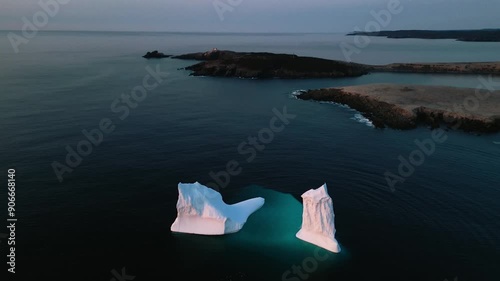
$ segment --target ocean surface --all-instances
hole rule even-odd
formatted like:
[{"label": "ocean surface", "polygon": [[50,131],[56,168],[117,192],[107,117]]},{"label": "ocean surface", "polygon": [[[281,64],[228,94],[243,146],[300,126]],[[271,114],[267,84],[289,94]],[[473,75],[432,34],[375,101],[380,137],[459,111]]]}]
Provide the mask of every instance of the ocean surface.
[{"label": "ocean surface", "polygon": [[[262,51],[341,59],[346,59],[339,46],[341,42],[353,43],[353,38],[338,34],[242,34],[102,32],[40,32],[15,54],[7,38],[7,32],[0,32],[0,170],[5,184],[9,167],[16,170],[16,280],[122,280],[176,280],[234,280],[336,280],[434,281],[455,280],[500,280],[500,144],[500,134],[480,135],[446,131],[444,143],[435,143],[435,150],[390,190],[384,173],[398,174],[401,158],[407,159],[418,147],[414,141],[430,139],[433,133],[426,127],[408,131],[374,129],[359,113],[340,105],[297,100],[293,94],[297,90],[372,83],[397,83],[477,88],[481,78],[473,75],[372,74],[357,78],[296,80],[193,77],[182,68],[195,63],[173,59],[147,60],[140,56],[154,49],[174,55],[217,48],[239,51]],[[177,186],[179,182],[214,183],[212,175],[219,175],[224,187],[219,190],[228,204],[260,195],[266,199],[264,207],[253,214],[240,232],[225,236],[198,236],[171,233],[170,227],[176,216]],[[353,55],[352,60],[359,63],[499,61],[499,43],[480,43],[427,40],[371,38],[370,44]],[[338,254],[329,254],[294,237],[301,224],[301,193],[326,183],[334,203],[337,238],[343,251]],[[266,136],[273,116],[284,111],[290,116],[282,130]],[[95,132],[101,127],[113,127],[113,132],[103,133],[99,145],[85,146],[85,132]],[[157,70],[163,73],[145,93],[138,90],[145,76]],[[236,161],[242,170],[238,175],[223,177],[230,161]],[[120,98],[130,93],[141,95],[141,102],[127,104]],[[0,243],[2,271],[6,272],[7,242]],[[7,184],[0,191],[2,213],[7,214]],[[249,137],[260,137],[266,141],[258,149],[248,144]],[[54,170],[53,165],[67,166],[60,182]],[[67,151],[79,151],[88,155],[78,158]]]}]

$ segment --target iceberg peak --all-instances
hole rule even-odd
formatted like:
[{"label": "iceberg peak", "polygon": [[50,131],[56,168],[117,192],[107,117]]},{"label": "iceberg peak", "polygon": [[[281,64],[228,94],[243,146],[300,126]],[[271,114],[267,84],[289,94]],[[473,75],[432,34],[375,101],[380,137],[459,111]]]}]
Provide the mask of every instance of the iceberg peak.
[{"label": "iceberg peak", "polygon": [[229,205],[224,202],[220,193],[215,190],[203,185],[198,182],[193,183],[178,183],[178,189],[179,195],[177,203],[177,216],[171,227],[171,231],[194,234],[211,235],[219,235],[237,232],[244,226],[249,216],[263,206],[264,202],[264,198],[259,197],[243,201],[235,204]]},{"label": "iceberg peak", "polygon": [[303,204],[303,219],[301,229],[297,232],[296,237],[300,239],[328,250],[332,252],[337,253],[341,251],[340,247],[335,237],[336,229],[335,230],[334,218],[335,218],[332,199],[329,195],[326,183],[316,189],[311,189],[302,194]]}]

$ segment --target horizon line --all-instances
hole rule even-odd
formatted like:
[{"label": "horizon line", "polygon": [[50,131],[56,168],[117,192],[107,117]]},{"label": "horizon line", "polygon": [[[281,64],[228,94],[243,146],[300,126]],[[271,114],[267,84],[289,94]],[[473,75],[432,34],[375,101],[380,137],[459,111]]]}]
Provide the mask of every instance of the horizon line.
[{"label": "horizon line", "polygon": [[[355,32],[356,31],[325,31],[321,32],[315,31],[251,31],[201,31],[187,30],[183,31],[177,30],[153,31],[149,30],[85,30],[63,29],[46,29],[37,31],[44,32],[108,32],[125,33],[129,32],[144,33],[194,33],[201,34],[199,33],[214,34],[281,34],[347,34]],[[500,28],[488,28],[484,28],[466,29],[396,29],[375,31],[370,33],[382,32],[401,31],[472,31],[495,30],[500,30]],[[18,30],[12,29],[0,29],[0,31],[4,32],[8,31],[13,32],[22,32],[22,29]]]},{"label": "horizon line", "polygon": [[[109,32],[124,33],[128,32],[147,33],[203,33],[212,34],[216,33],[227,34],[232,34],[236,33],[245,34],[342,34],[350,32],[348,31],[343,32],[339,31],[333,32],[303,31],[299,32],[287,31],[195,31],[191,30],[181,31],[176,30],[164,31],[157,31],[135,30],[81,30],[59,29],[46,29],[42,30],[38,30],[38,32]],[[0,29],[3,32],[7,31],[14,32],[22,32],[22,30],[6,29]]]}]

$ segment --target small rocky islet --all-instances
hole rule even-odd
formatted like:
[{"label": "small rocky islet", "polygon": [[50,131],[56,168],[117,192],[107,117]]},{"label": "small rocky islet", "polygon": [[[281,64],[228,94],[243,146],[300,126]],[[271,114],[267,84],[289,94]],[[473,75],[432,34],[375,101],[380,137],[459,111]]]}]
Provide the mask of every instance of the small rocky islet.
[{"label": "small rocky islet", "polygon": [[167,55],[163,53],[158,51],[159,50],[155,50],[150,52],[148,51],[144,56],[143,54],[143,58],[150,59],[166,58],[171,57],[171,55]]}]

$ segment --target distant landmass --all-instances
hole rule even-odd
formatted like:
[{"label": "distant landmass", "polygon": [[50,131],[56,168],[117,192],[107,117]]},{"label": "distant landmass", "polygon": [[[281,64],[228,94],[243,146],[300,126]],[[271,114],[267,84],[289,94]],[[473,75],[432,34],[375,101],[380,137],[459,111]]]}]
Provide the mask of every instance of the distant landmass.
[{"label": "distant landmass", "polygon": [[419,39],[454,39],[458,41],[471,42],[500,42],[500,29],[481,29],[479,30],[405,30],[388,31],[370,32],[353,32],[346,35],[351,36],[361,35],[370,36],[385,37],[395,39],[406,39],[410,38]]}]

